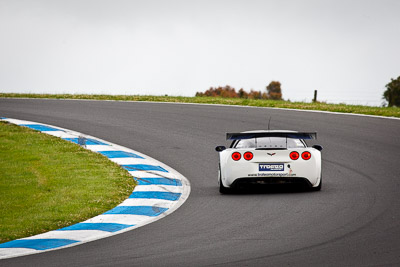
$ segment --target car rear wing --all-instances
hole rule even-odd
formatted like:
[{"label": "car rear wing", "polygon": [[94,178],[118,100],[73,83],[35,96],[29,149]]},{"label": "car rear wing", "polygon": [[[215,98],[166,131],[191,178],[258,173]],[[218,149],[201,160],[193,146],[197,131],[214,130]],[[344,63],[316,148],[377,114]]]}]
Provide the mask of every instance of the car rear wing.
[{"label": "car rear wing", "polygon": [[281,132],[275,131],[273,132],[259,132],[237,133],[227,133],[226,135],[226,139],[229,140],[235,140],[248,139],[264,137],[281,137],[285,138],[302,139],[317,139],[317,133],[315,132]]}]

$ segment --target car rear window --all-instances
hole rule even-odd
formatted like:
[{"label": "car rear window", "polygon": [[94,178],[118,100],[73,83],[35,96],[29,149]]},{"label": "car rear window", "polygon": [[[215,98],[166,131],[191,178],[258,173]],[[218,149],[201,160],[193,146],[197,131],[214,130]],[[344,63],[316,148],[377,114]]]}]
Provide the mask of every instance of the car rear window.
[{"label": "car rear window", "polygon": [[299,139],[286,138],[278,137],[262,137],[260,138],[242,139],[237,141],[234,147],[237,148],[246,148],[269,149],[276,149],[297,148],[301,148],[305,147],[305,144]]}]

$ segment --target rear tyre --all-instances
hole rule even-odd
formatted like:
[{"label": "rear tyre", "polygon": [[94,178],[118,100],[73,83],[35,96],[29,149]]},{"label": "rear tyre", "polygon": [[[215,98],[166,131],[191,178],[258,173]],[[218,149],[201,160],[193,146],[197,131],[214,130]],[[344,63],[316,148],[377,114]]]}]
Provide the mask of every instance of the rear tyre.
[{"label": "rear tyre", "polygon": [[231,193],[231,189],[229,188],[224,186],[222,182],[220,169],[219,171],[219,192],[222,194],[227,194]]},{"label": "rear tyre", "polygon": [[222,183],[221,179],[220,178],[219,185],[219,192],[222,194],[229,194],[231,193],[231,189],[224,186]]},{"label": "rear tyre", "polygon": [[310,191],[320,191],[322,186],[322,176],[321,176],[319,185],[316,187],[312,187],[311,186]]}]

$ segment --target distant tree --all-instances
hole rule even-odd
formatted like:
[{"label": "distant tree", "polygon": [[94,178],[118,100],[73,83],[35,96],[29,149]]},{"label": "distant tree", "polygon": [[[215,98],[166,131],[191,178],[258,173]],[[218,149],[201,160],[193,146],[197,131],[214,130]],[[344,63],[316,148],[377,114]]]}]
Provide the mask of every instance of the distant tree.
[{"label": "distant tree", "polygon": [[268,99],[268,94],[265,92],[263,92],[261,96],[262,99]]},{"label": "distant tree", "polygon": [[261,91],[255,91],[252,89],[251,88],[249,95],[248,93],[248,98],[253,99],[268,99],[267,94],[265,93],[261,93]]},{"label": "distant tree", "polygon": [[384,86],[388,89],[384,92],[383,96],[385,100],[389,103],[388,104],[389,107],[394,106],[400,107],[400,76],[396,79],[391,79],[391,82]]},{"label": "distant tree", "polygon": [[258,91],[254,91],[252,88],[249,93],[249,98],[252,99],[259,99],[260,97],[260,92]]},{"label": "distant tree", "polygon": [[242,88],[241,88],[238,93],[239,94],[239,98],[243,98],[247,99],[248,97],[248,93]]},{"label": "distant tree", "polygon": [[268,94],[268,98],[274,100],[282,100],[281,85],[282,84],[278,81],[271,81],[269,85],[266,88]]}]

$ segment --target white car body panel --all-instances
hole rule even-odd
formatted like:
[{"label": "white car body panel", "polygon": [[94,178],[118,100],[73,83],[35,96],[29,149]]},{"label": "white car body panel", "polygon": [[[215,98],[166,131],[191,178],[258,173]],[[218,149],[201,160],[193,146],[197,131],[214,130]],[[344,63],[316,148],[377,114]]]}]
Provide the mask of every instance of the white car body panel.
[{"label": "white car body panel", "polygon": [[[318,186],[321,175],[321,152],[313,148],[307,147],[305,148],[297,148],[285,150],[269,150],[241,149],[229,148],[219,153],[220,157],[220,165],[221,177],[224,187],[230,187],[237,178],[254,178],[271,177],[306,178],[314,186]],[[268,171],[260,170],[260,164],[268,164],[271,163],[281,163],[285,165],[283,171]],[[301,153],[305,151],[311,152],[311,157],[308,161],[301,158]],[[300,155],[299,159],[295,160],[290,159],[289,154],[293,151],[297,151]],[[248,151],[253,153],[253,159],[248,161],[243,158],[243,154]],[[234,161],[231,156],[233,152],[239,152],[242,156],[240,160]]]}]

